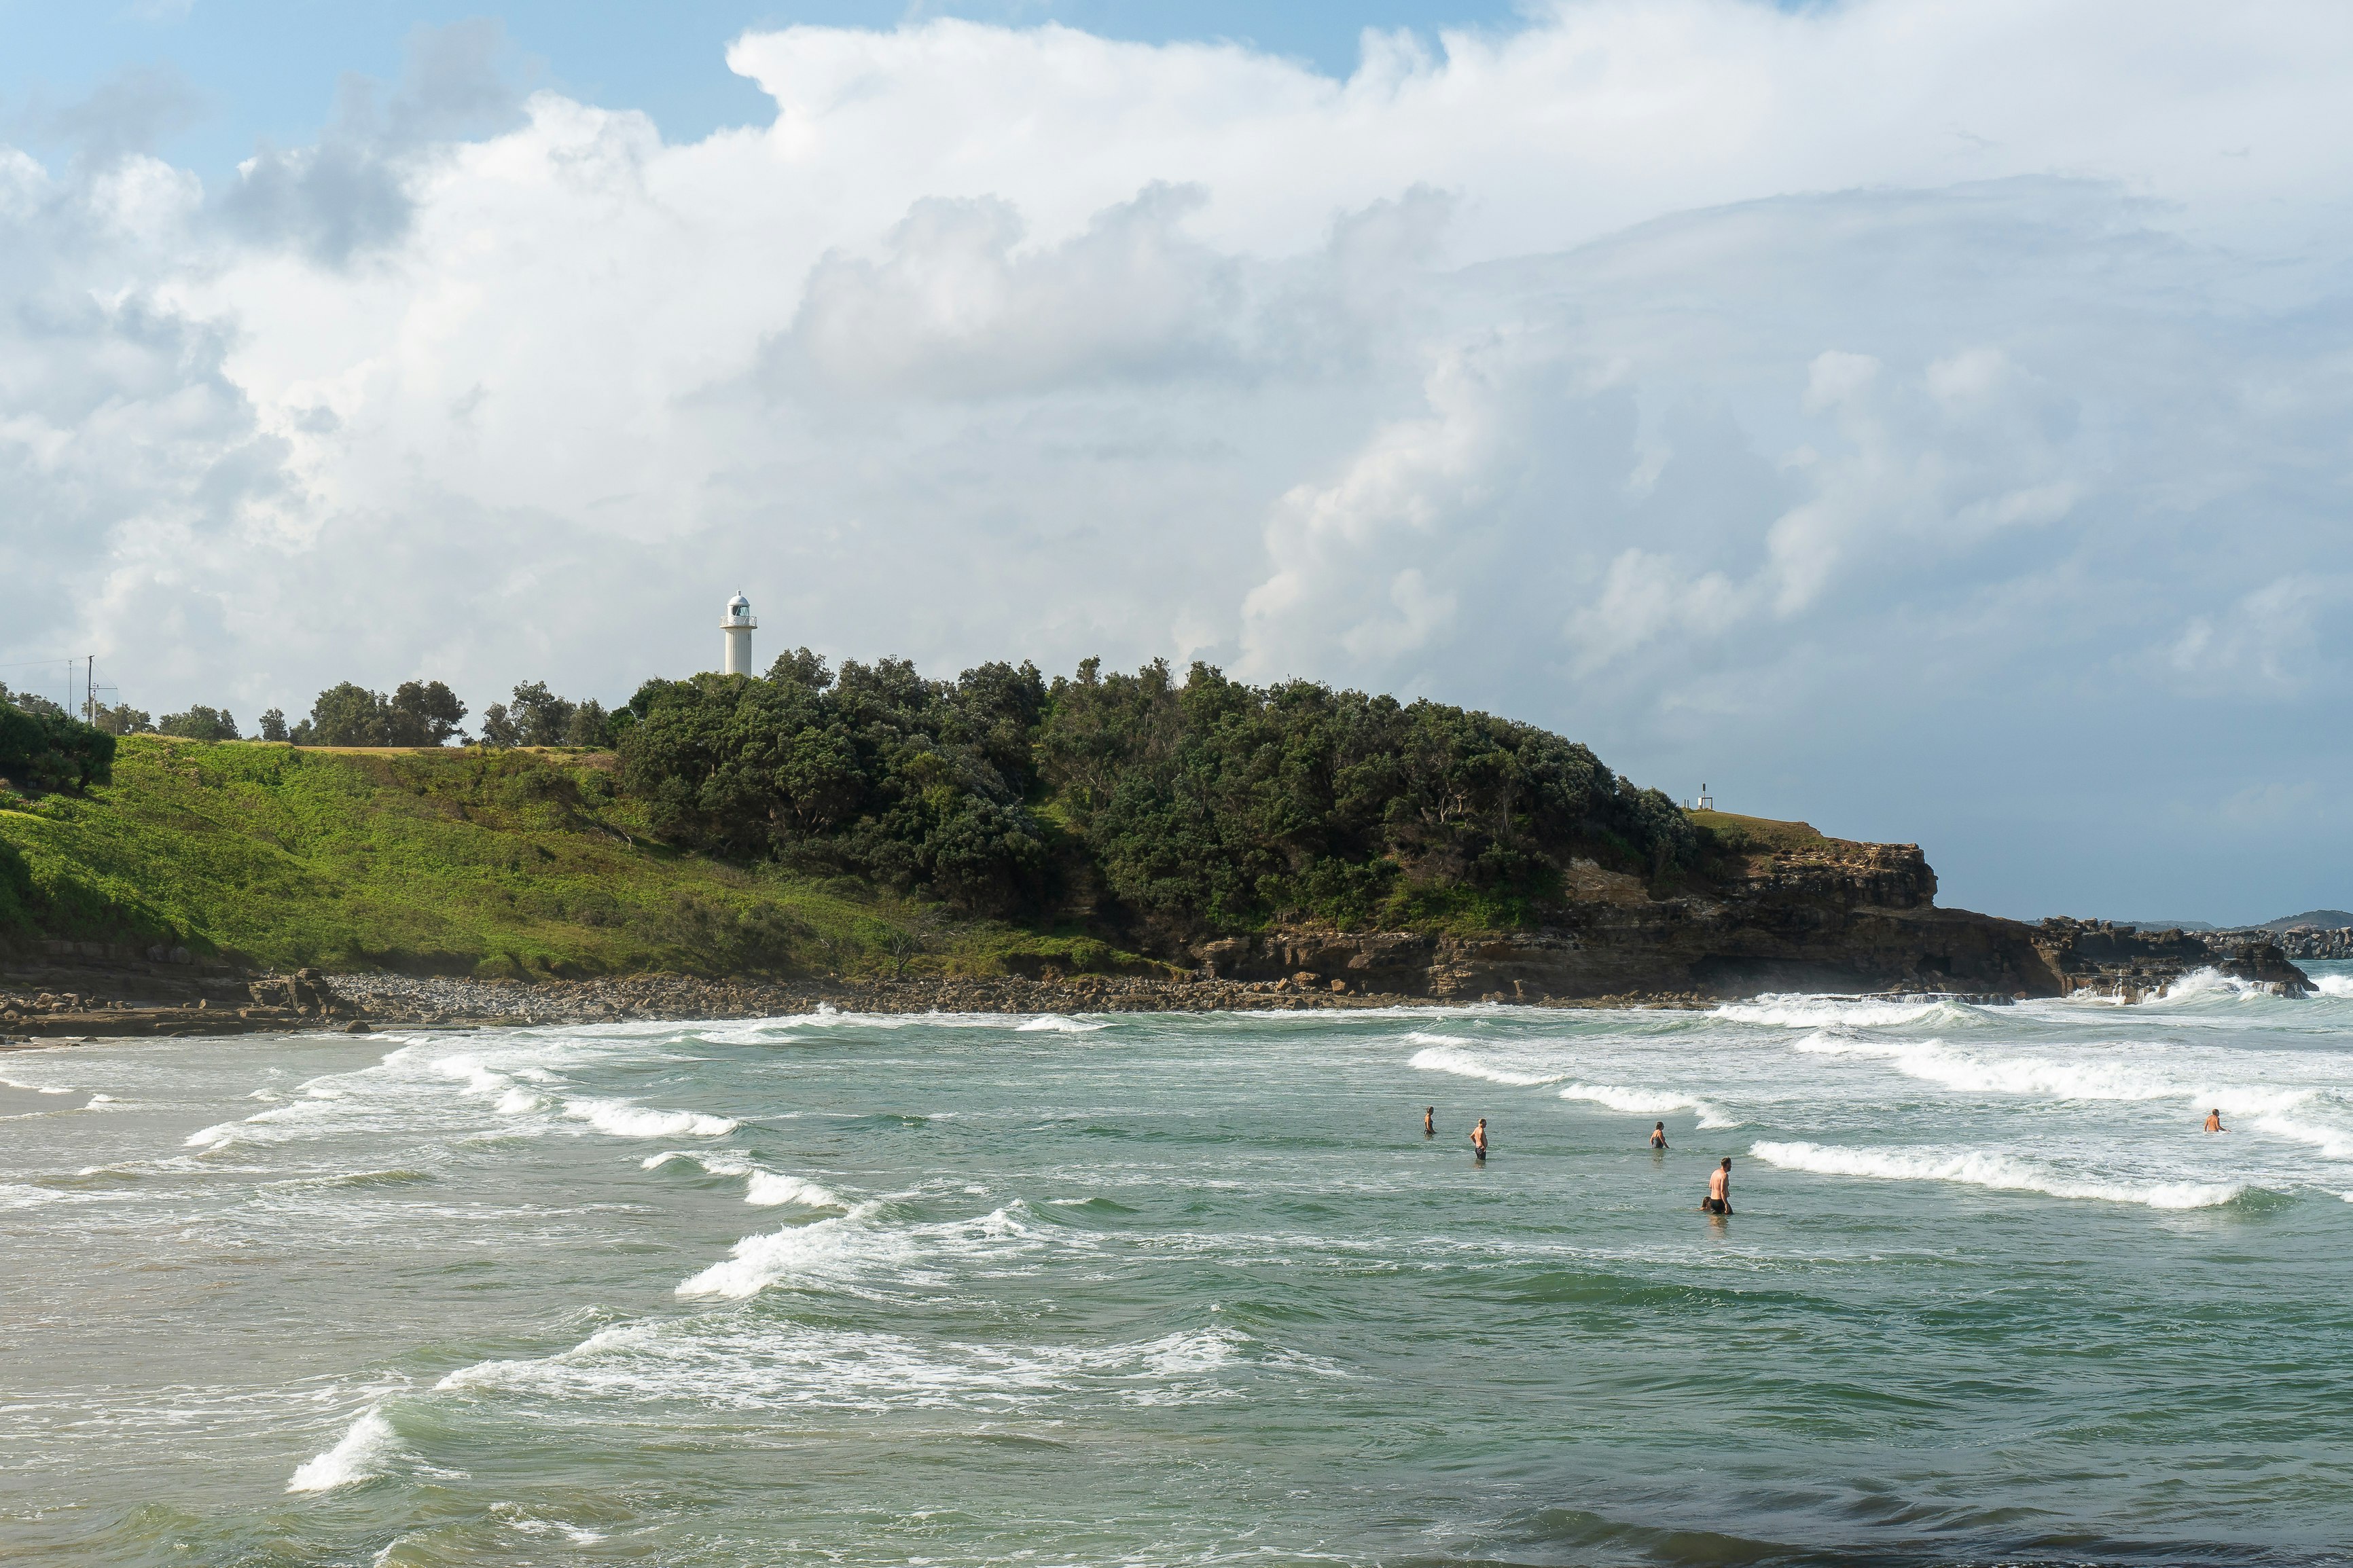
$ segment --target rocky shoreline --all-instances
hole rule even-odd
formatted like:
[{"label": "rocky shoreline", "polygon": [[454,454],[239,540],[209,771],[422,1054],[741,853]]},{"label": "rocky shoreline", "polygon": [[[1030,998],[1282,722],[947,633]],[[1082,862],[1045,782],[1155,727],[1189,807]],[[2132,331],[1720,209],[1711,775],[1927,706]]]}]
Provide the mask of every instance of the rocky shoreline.
[{"label": "rocky shoreline", "polygon": [[1694,993],[1650,993],[1570,999],[1525,997],[1499,993],[1478,998],[1444,998],[1383,992],[1307,977],[1273,981],[1097,975],[970,978],[918,976],[784,982],[660,974],[538,983],[374,974],[330,974],[306,969],[290,975],[217,978],[193,1000],[106,995],[98,986],[0,994],[0,1045],[50,1039],[192,1036],[301,1031],[370,1032],[377,1028],[507,1026],[780,1016],[821,1010],[888,1015],[938,1013],[1029,1015],[1121,1012],[1328,1011],[1440,1006],[1471,1000],[1587,1008],[1705,1008],[1722,1000]]},{"label": "rocky shoreline", "polygon": [[2186,975],[2208,968],[2288,996],[2310,994],[2313,985],[2269,933],[2189,933],[2054,917],[2036,925],[1934,906],[1935,878],[1915,847],[1824,842],[1756,858],[1715,891],[1660,894],[1632,877],[1574,862],[1562,910],[1546,928],[1470,935],[1436,931],[1345,931],[1303,924],[1199,942],[1171,958],[1190,967],[1149,974],[1067,973],[1040,959],[1035,972],[993,976],[837,976],[789,981],[655,973],[594,979],[523,981],[315,972],[256,974],[172,947],[47,940],[38,956],[0,953],[0,1041],[417,1026],[522,1026],[787,1016],[829,1006],[845,1012],[1022,1014],[1335,1010],[1501,1004],[1591,1008],[1704,1008],[1767,992],[1996,1002],[2092,994],[2129,1003],[2164,994]]}]

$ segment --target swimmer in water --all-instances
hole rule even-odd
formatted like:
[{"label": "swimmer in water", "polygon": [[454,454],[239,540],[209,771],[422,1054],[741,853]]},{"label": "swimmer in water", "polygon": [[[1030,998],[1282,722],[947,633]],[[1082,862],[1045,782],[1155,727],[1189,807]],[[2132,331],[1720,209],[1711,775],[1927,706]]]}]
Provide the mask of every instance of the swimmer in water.
[{"label": "swimmer in water", "polygon": [[1428,1107],[1425,1110],[1424,1123],[1423,1128],[1426,1138],[1434,1136],[1434,1107]]},{"label": "swimmer in water", "polygon": [[2210,1113],[2203,1125],[2203,1131],[2209,1133],[2221,1133],[2229,1131],[2221,1124],[2220,1108],[2214,1108]]},{"label": "swimmer in water", "polygon": [[1486,1119],[1481,1118],[1472,1131],[1471,1141],[1476,1160],[1482,1161],[1488,1156],[1488,1143],[1486,1129]]},{"label": "swimmer in water", "polygon": [[1650,1146],[1654,1151],[1665,1151],[1669,1146],[1663,1126],[1663,1121],[1655,1123],[1649,1141]]},{"label": "swimmer in water", "polygon": [[1715,1215],[1728,1215],[1733,1213],[1729,1205],[1729,1186],[1731,1162],[1729,1157],[1724,1157],[1718,1169],[1711,1173],[1708,1194],[1702,1205],[1705,1211]]}]

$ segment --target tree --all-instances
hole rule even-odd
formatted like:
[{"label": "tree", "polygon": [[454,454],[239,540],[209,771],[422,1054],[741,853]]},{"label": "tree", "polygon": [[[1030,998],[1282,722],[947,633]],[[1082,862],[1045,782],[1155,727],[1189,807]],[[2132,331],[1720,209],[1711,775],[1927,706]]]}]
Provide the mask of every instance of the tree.
[{"label": "tree", "polygon": [[23,711],[37,715],[54,715],[61,717],[71,717],[63,707],[52,700],[37,693],[21,691],[13,692],[4,684],[0,684],[0,704],[12,705]]},{"label": "tree", "polygon": [[579,703],[570,717],[563,743],[570,746],[603,748],[613,744],[612,728],[608,715],[598,701],[591,699]]},{"label": "tree", "polygon": [[240,738],[235,720],[228,710],[193,704],[187,711],[165,716],[156,728],[164,735],[204,741],[233,741]]},{"label": "tree", "polygon": [[53,702],[43,711],[27,711],[14,700],[0,703],[0,775],[26,789],[78,789],[111,781],[111,767],[117,743],[114,736],[69,717]]},{"label": "tree", "polygon": [[337,746],[440,746],[455,732],[467,710],[445,683],[410,681],[403,683],[390,699],[347,681],[321,693],[309,720],[289,737],[296,743]]},{"label": "tree", "polygon": [[131,708],[127,703],[119,703],[111,707],[100,705],[96,709],[95,721],[97,727],[111,734],[118,736],[154,731],[155,724],[149,713]]},{"label": "tree", "polygon": [[516,685],[512,690],[509,712],[520,733],[519,744],[529,746],[552,746],[566,744],[577,705],[554,694],[543,680]]},{"label": "tree", "polygon": [[259,738],[266,742],[284,742],[290,739],[286,720],[282,710],[273,707],[264,711],[259,721]]},{"label": "tree", "polygon": [[386,731],[390,745],[440,746],[459,731],[459,725],[469,710],[446,684],[438,680],[427,683],[411,680],[401,684],[391,698],[386,715]]},{"label": "tree", "polygon": [[483,711],[481,742],[486,746],[508,748],[521,744],[521,731],[504,704],[494,703]]},{"label": "tree", "polygon": [[305,743],[322,746],[371,747],[389,745],[390,707],[383,696],[346,680],[319,694],[308,721],[310,734]]}]

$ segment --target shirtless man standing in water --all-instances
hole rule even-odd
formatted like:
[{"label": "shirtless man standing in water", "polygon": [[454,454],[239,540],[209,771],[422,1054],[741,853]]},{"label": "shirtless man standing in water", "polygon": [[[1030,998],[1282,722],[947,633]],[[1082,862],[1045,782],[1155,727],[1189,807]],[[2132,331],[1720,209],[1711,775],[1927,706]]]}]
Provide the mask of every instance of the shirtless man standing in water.
[{"label": "shirtless man standing in water", "polygon": [[1729,1185],[1731,1160],[1725,1156],[1716,1171],[1711,1173],[1708,1194],[1702,1205],[1704,1211],[1716,1215],[1728,1215],[1733,1212],[1729,1206]]},{"label": "shirtless man standing in water", "polygon": [[1472,1131],[1471,1140],[1476,1160],[1482,1161],[1488,1156],[1488,1144],[1486,1128],[1486,1119],[1481,1118]]},{"label": "shirtless man standing in water", "polygon": [[1425,1137],[1434,1136],[1434,1107],[1429,1107],[1425,1109],[1424,1128]]},{"label": "shirtless man standing in water", "polygon": [[1663,1151],[1669,1147],[1662,1121],[1656,1123],[1649,1141],[1651,1148],[1655,1151]]},{"label": "shirtless man standing in water", "polygon": [[2210,1133],[2226,1132],[2227,1129],[2222,1126],[2219,1108],[2211,1110],[2204,1124],[2203,1131]]}]

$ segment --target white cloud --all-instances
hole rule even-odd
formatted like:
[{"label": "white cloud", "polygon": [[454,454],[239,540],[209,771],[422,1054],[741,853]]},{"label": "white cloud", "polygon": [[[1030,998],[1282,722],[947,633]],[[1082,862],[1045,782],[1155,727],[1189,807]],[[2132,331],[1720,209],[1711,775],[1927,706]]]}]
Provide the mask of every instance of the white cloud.
[{"label": "white cloud", "polygon": [[[805,27],[744,37],[727,58],[778,100],[775,125],[670,145],[648,118],[542,93],[517,107],[488,71],[495,33],[435,35],[398,91],[349,96],[315,146],[266,152],[223,192],[129,148],[160,110],[118,92],[82,160],[56,173],[0,150],[0,661],[94,647],[141,705],[300,703],[333,679],[451,678],[479,703],[530,676],[606,695],[711,658],[712,605],[743,585],[776,638],[932,662],[1174,654],[1487,703],[1571,730],[1643,777],[1669,769],[1783,779],[1792,810],[1874,767],[1900,729],[1975,811],[2001,780],[1930,725],[2013,726],[2047,767],[2090,746],[2065,716],[2130,710],[2153,734],[2160,703],[2290,698],[2341,679],[2348,341],[2342,190],[2353,170],[2353,16],[2339,7],[1885,0],[1786,9],[1744,0],[1579,0],[1492,35],[1369,37],[1363,68],[1344,82],[1232,46],[1145,46],[944,20],[881,34]],[[1853,829],[1933,837],[1934,825],[1869,820],[1879,796],[1856,785]]]},{"label": "white cloud", "polygon": [[2293,572],[2242,596],[2220,613],[2191,616],[2165,654],[2179,688],[2193,692],[2233,695],[2245,701],[2302,695],[2317,685],[2337,688],[2347,672],[2346,644],[2353,628],[2353,577]]}]

